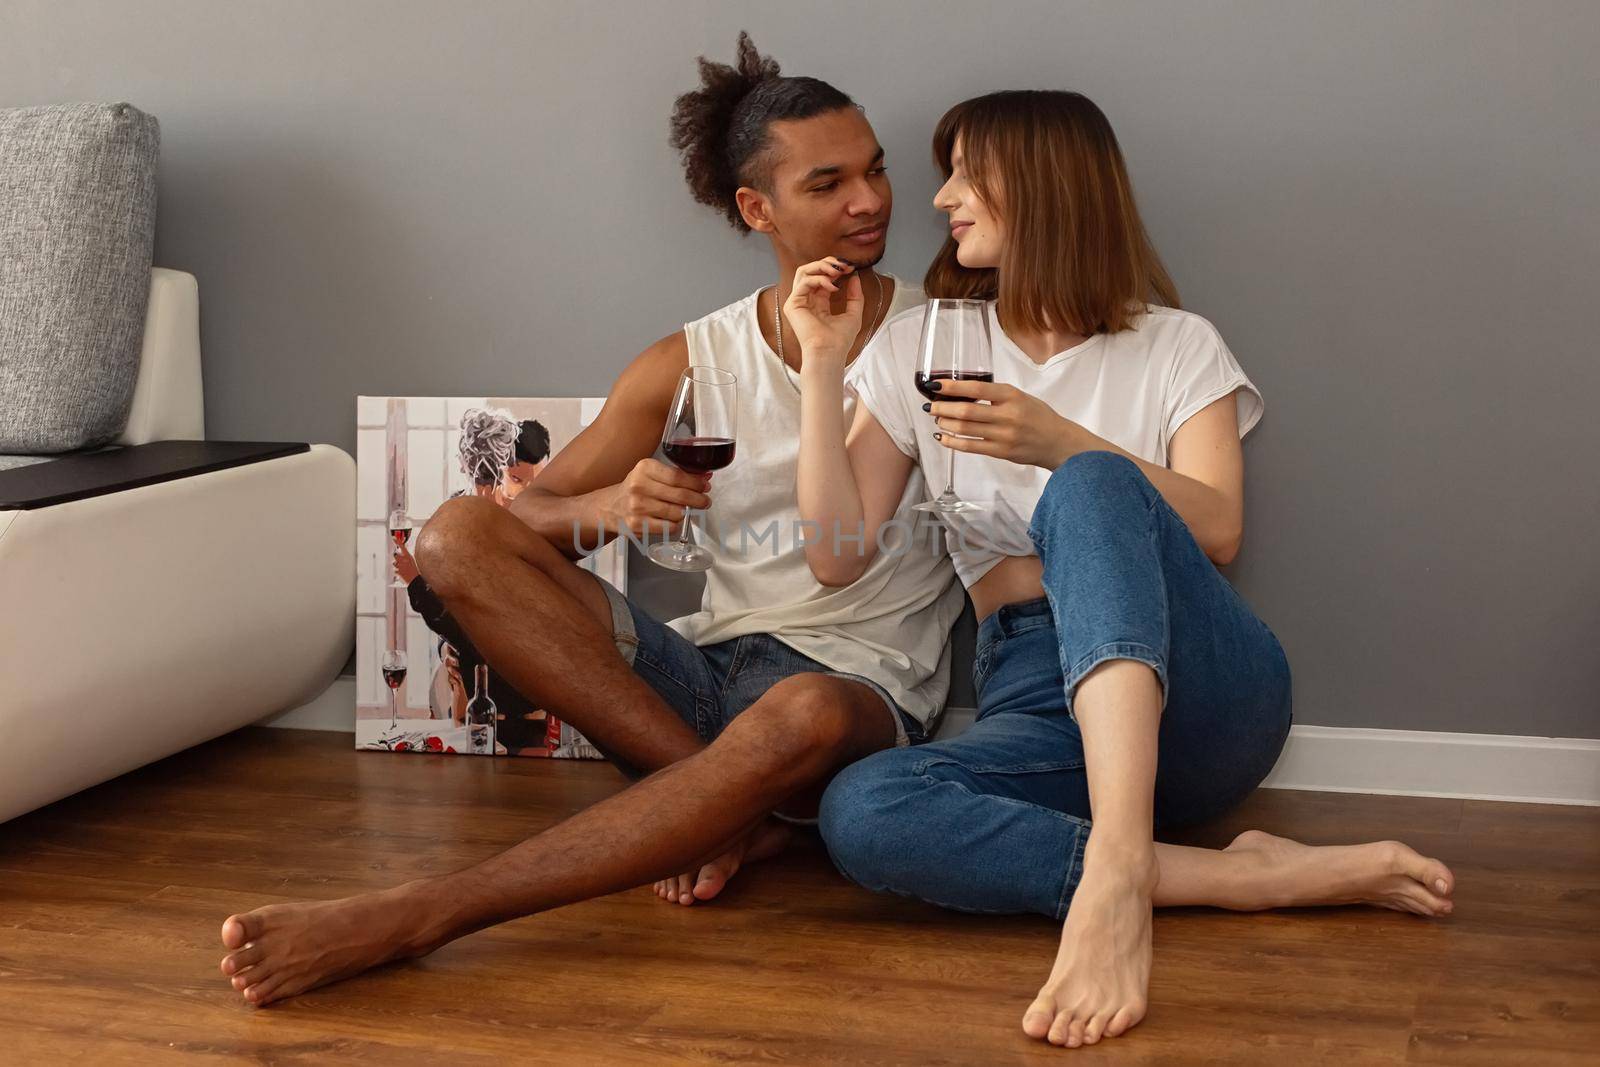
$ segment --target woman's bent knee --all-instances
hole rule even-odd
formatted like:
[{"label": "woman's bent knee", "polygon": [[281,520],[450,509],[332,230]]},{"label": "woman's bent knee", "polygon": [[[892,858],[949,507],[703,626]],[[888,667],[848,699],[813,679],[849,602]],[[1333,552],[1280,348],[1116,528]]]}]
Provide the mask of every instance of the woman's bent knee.
[{"label": "woman's bent knee", "polygon": [[912,772],[911,764],[919,758],[914,749],[903,748],[880,751],[839,771],[824,793],[819,808],[818,830],[837,868],[850,879],[869,888],[879,888],[876,872],[885,845],[902,836],[897,826],[903,803],[920,788],[920,781]]},{"label": "woman's bent knee", "polygon": [[1121,501],[1129,507],[1147,511],[1158,492],[1135,462],[1123,455],[1105,450],[1095,450],[1075,454],[1052,473],[1035,508],[1029,532],[1036,545],[1047,543],[1050,534],[1063,524],[1112,520],[1110,504]]}]

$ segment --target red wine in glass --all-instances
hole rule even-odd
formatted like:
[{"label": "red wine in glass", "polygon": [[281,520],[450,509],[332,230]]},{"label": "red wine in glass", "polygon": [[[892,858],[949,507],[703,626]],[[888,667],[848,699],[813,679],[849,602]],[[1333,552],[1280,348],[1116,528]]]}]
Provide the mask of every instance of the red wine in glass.
[{"label": "red wine in glass", "polygon": [[413,523],[403,510],[396,510],[390,514],[388,525],[389,532],[397,547],[405,547],[413,531]]},{"label": "red wine in glass", "polygon": [[948,394],[931,389],[929,383],[933,381],[949,380],[954,381],[973,381],[985,383],[993,383],[994,373],[985,371],[937,370],[928,373],[918,370],[915,375],[914,382],[917,391],[930,401],[971,402],[976,399],[972,397]]},{"label": "red wine in glass", "polygon": [[694,474],[704,474],[727,467],[735,457],[735,442],[732,438],[712,437],[688,437],[674,439],[663,444],[663,452],[666,458],[679,468]]},{"label": "red wine in glass", "polygon": [[380,667],[384,681],[390,690],[391,720],[390,726],[392,730],[397,724],[399,701],[399,690],[405,679],[408,665],[408,658],[405,652],[391,649],[385,652]]}]

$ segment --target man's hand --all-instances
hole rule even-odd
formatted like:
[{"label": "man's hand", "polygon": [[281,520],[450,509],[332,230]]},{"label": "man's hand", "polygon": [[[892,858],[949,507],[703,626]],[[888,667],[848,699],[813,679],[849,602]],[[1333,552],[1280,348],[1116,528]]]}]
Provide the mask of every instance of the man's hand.
[{"label": "man's hand", "polygon": [[[848,355],[861,328],[864,302],[860,280],[853,267],[834,257],[804,265],[797,270],[791,292],[783,308],[800,344],[805,359],[836,357],[842,359]],[[834,296],[842,292],[844,297],[843,310],[834,311]],[[841,288],[840,279],[846,279]]]},{"label": "man's hand", "polygon": [[941,444],[952,450],[996,457],[1053,471],[1074,454],[1095,447],[1099,438],[1079,424],[1061,416],[1045,402],[1011,385],[967,380],[944,380],[936,381],[940,395],[969,398],[984,403],[943,400],[923,405],[936,419]]},{"label": "man's hand", "polygon": [[639,460],[623,481],[604,493],[600,502],[601,517],[608,531],[630,530],[635,538],[676,536],[686,508],[705,510],[712,502],[706,493],[711,481],[710,475],[695,475],[650,458]]}]

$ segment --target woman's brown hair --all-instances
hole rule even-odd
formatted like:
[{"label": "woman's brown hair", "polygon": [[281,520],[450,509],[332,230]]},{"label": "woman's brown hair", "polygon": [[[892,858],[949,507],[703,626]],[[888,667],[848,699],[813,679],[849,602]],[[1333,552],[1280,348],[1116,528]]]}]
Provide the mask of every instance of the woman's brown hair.
[{"label": "woman's brown hair", "polygon": [[1000,218],[1008,234],[1000,268],[970,269],[958,263],[954,238],[947,239],[928,269],[924,287],[929,297],[998,298],[998,315],[1008,328],[1026,331],[1063,330],[1078,334],[1114,333],[1131,327],[1146,302],[1179,308],[1179,296],[1140,219],[1120,148],[1107,118],[1091,100],[1075,92],[1023,90],[994,93],[962,102],[943,115],[933,137],[933,159],[947,180],[952,172],[951,157],[958,137],[962,143],[963,167],[976,192]]}]

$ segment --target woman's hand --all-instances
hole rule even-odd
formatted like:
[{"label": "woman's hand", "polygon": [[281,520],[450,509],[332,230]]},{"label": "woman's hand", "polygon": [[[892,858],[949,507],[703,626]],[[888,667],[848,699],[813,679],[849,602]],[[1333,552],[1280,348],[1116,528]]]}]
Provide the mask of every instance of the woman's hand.
[{"label": "woman's hand", "polygon": [[[801,266],[796,273],[792,290],[784,305],[784,312],[800,343],[805,359],[848,356],[860,331],[864,304],[860,280],[853,267],[836,258],[832,257]],[[834,311],[834,297],[841,292],[844,297],[843,310]]]},{"label": "woman's hand", "polygon": [[446,643],[444,647],[443,664],[452,698],[451,703],[451,718],[456,726],[465,725],[465,710],[468,699],[460,671],[459,654],[453,646]]},{"label": "woman's hand", "polygon": [[408,586],[420,574],[413,556],[404,545],[396,545],[394,555],[394,564],[396,572],[403,582]]},{"label": "woman's hand", "polygon": [[964,380],[943,379],[934,383],[942,395],[969,398],[969,402],[943,400],[922,405],[934,416],[942,433],[935,434],[940,443],[952,450],[1002,458],[1013,462],[1054,470],[1074,454],[1092,448],[1099,439],[1081,425],[1063,417],[1043,401],[1011,385]]}]

